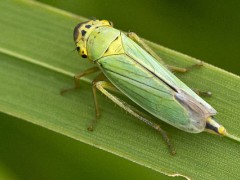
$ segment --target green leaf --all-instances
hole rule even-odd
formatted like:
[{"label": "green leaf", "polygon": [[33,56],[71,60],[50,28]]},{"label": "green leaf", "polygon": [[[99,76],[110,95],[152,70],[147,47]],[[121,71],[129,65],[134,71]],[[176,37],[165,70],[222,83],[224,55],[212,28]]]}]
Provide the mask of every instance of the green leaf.
[{"label": "green leaf", "polygon": [[[171,178],[159,173],[122,158],[116,156],[105,151],[100,150],[92,146],[80,142],[76,140],[33,124],[5,114],[0,113],[0,140],[1,144],[0,153],[0,180],[28,179],[32,180],[55,179],[59,180],[72,179],[76,179],[76,177],[81,177],[81,179],[134,179],[137,177],[144,179],[169,179],[173,179]],[[119,168],[121,168],[121,172],[119,172]]]},{"label": "green leaf", "polygon": [[[0,22],[1,26],[0,31],[0,111],[4,113],[38,125],[112,153],[165,174],[174,176],[179,175],[196,179],[237,179],[240,165],[240,157],[239,144],[228,139],[206,133],[196,134],[189,134],[167,125],[163,124],[164,129],[170,134],[177,152],[177,156],[171,156],[158,133],[116,107],[108,100],[99,94],[102,116],[94,132],[88,132],[87,127],[94,118],[94,109],[92,98],[90,78],[84,78],[81,82],[81,89],[62,96],[59,93],[61,89],[73,85],[73,75],[93,65],[70,50],[75,48],[72,39],[72,30],[76,24],[87,19],[31,1],[0,1]],[[239,121],[240,113],[238,109],[240,105],[239,91],[240,87],[240,78],[232,74],[205,63],[203,68],[196,69],[186,74],[178,74],[176,75],[191,87],[203,90],[210,90],[214,97],[205,99],[218,110],[217,120],[225,126],[230,133],[240,136],[239,130],[240,126]],[[167,63],[184,67],[194,63],[195,59],[149,42],[153,48]]]}]

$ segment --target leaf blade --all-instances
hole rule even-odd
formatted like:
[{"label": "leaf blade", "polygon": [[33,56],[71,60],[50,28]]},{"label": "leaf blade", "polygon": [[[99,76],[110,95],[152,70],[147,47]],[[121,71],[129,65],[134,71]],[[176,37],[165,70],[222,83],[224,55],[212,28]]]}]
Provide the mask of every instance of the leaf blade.
[{"label": "leaf blade", "polygon": [[[1,66],[0,76],[1,84],[0,88],[1,94],[0,111],[44,127],[128,159],[163,173],[172,174],[180,174],[197,179],[205,178],[228,177],[236,178],[239,165],[239,145],[229,140],[206,134],[189,134],[175,129],[167,125],[163,125],[171,134],[178,152],[177,157],[170,157],[166,148],[161,139],[160,135],[117,108],[112,108],[112,103],[100,96],[102,112],[102,117],[96,129],[92,134],[85,129],[94,117],[94,110],[91,91],[90,79],[86,77],[85,82],[81,82],[81,90],[63,96],[59,96],[60,89],[72,84],[71,75],[92,66],[73,53],[66,57],[66,53],[73,46],[72,37],[72,28],[83,19],[54,10],[30,1],[0,2],[1,11],[3,15],[0,21],[6,25],[1,31],[0,52]],[[213,92],[214,97],[206,100],[219,111],[219,121],[234,134],[238,134],[240,113],[236,110],[239,106],[238,91],[240,87],[240,81],[238,77],[212,66],[205,64],[204,68],[199,69],[186,75],[177,75],[186,83],[195,88],[205,88]],[[196,60],[157,45],[150,43],[155,50],[168,63],[184,66],[194,63]],[[224,169],[228,169],[230,163],[232,167],[227,173],[217,173]],[[28,25],[24,22],[23,17],[28,18]],[[216,153],[221,158],[221,162],[215,157]],[[230,152],[227,156],[222,152]],[[19,11],[19,4],[22,10]],[[208,147],[210,142],[212,146]]]}]

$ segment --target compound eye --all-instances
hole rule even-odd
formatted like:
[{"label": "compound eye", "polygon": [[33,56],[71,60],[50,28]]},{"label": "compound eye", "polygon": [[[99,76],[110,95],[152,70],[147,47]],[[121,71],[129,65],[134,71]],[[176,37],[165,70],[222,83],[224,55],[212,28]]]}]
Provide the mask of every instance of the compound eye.
[{"label": "compound eye", "polygon": [[78,46],[77,45],[76,49],[79,53],[80,50],[80,47]]}]

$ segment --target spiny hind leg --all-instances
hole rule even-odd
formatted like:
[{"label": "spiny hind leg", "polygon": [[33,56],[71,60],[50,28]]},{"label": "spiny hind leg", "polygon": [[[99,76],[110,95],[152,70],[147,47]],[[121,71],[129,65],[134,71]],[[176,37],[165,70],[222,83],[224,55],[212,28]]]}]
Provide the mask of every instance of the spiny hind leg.
[{"label": "spiny hind leg", "polygon": [[156,130],[161,133],[161,134],[169,149],[171,154],[174,155],[176,152],[167,135],[165,131],[157,124],[149,120],[146,115],[130,105],[125,102],[109,92],[107,90],[113,91],[117,91],[115,87],[110,83],[105,81],[95,81],[93,85],[93,89],[95,89],[94,95],[96,112],[99,112],[96,96],[96,89],[98,89],[100,91],[107,97],[120,107],[138,119],[142,121]]},{"label": "spiny hind leg", "polygon": [[187,72],[197,67],[201,67],[203,64],[203,62],[201,61],[197,62],[197,63],[185,68],[178,67],[170,65],[167,65],[153,50],[140,38],[137,34],[133,32],[130,32],[126,35],[138,44],[144,49],[159,62],[167,67],[170,71],[174,72],[178,72],[183,73]]},{"label": "spiny hind leg", "polygon": [[90,68],[82,72],[75,75],[74,74],[74,78],[75,86],[74,87],[68,88],[61,90],[61,92],[59,93],[63,94],[72,90],[78,89],[80,86],[80,78],[81,78],[88,75],[96,72],[100,70],[99,69],[98,67],[93,67],[91,68]]}]

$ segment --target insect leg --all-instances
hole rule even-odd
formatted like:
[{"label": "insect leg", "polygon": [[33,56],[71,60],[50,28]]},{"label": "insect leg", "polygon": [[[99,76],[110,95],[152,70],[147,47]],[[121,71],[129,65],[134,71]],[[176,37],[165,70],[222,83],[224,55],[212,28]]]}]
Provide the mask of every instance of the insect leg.
[{"label": "insect leg", "polygon": [[202,91],[198,89],[194,89],[194,92],[200,96],[204,96],[211,97],[212,95],[213,94],[209,91]]},{"label": "insect leg", "polygon": [[134,41],[144,49],[152,56],[158,61],[162,64],[165,65],[166,65],[162,59],[146,44],[137,34],[133,32],[129,32],[127,35],[128,37]]},{"label": "insect leg", "polygon": [[167,65],[167,67],[170,71],[175,72],[184,73],[190,71],[195,68],[203,66],[203,62],[201,61],[198,62],[192,65],[185,68],[178,67],[169,65]]},{"label": "insect leg", "polygon": [[90,68],[82,72],[75,75],[74,74],[74,78],[75,86],[71,88],[67,88],[60,91],[62,92],[59,93],[63,94],[69,91],[77,89],[80,87],[80,78],[96,72],[100,70],[99,69],[98,67],[93,67],[91,68]]},{"label": "insect leg", "polygon": [[103,73],[100,73],[92,82],[92,89],[94,101],[95,111],[96,118],[99,118],[100,116],[100,112],[98,103],[97,98],[96,87],[96,83],[99,81],[101,81],[105,79],[105,77]]},{"label": "insect leg", "polygon": [[[106,90],[114,90],[115,88],[111,83],[104,81],[96,81],[98,82],[94,82],[93,87],[94,85],[93,89],[97,89],[103,93],[105,95],[111,100],[126,111],[135,117],[142,121],[156,130],[161,133],[162,136],[164,140],[168,146],[171,153],[172,154],[174,155],[176,153],[174,148],[169,139],[165,131],[157,124],[149,120],[141,115],[144,113],[139,113],[139,111],[131,106],[127,104],[127,103],[115,96]],[[94,92],[95,94],[97,93],[95,92]],[[98,111],[100,110],[95,110]],[[95,102],[96,104],[96,101]]]},{"label": "insect leg", "polygon": [[131,32],[127,34],[129,38],[130,38],[138,44],[144,49],[159,62],[167,67],[170,71],[175,72],[177,72],[184,73],[189,71],[196,67],[199,67],[203,65],[203,64],[200,60],[199,62],[195,64],[185,68],[177,67],[169,65],[168,65],[165,63],[163,61],[147,44],[135,33],[133,32]]},{"label": "insect leg", "polygon": [[95,113],[95,118],[91,123],[88,128],[89,131],[93,131],[95,125],[101,114],[100,111],[97,99],[96,87],[95,85],[98,81],[102,81],[107,79],[106,78],[103,73],[100,73],[92,82],[92,89],[94,101]]}]

